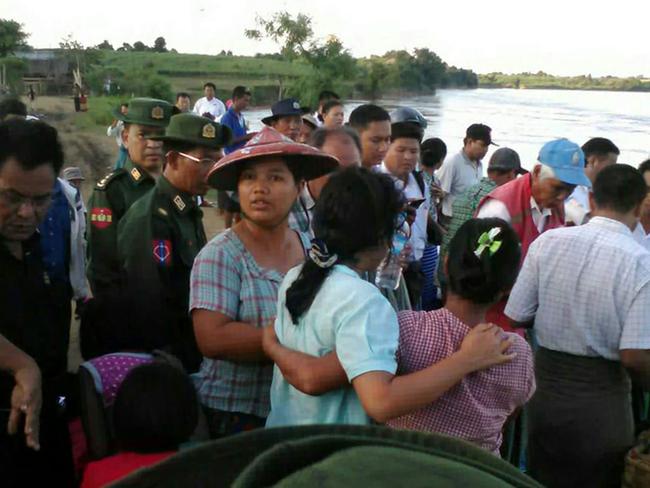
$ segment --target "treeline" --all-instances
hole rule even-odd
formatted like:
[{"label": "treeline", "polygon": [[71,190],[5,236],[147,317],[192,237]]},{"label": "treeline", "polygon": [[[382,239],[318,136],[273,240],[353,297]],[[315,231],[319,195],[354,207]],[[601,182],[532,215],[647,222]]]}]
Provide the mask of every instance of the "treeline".
[{"label": "treeline", "polygon": [[612,76],[594,77],[590,74],[568,77],[556,76],[540,71],[536,73],[527,72],[516,74],[506,74],[497,72],[479,75],[479,86],[486,88],[544,89],[589,90],[635,91],[650,91],[650,79],[641,76],[631,77],[616,77]]},{"label": "treeline", "polygon": [[94,47],[96,49],[114,51],[112,50],[127,52],[131,51],[138,52],[146,52],[146,51],[162,53],[169,52],[177,52],[174,48],[168,51],[164,37],[160,36],[154,40],[154,44],[150,47],[145,44],[141,41],[135,41],[132,45],[126,42],[116,49],[106,40]]}]

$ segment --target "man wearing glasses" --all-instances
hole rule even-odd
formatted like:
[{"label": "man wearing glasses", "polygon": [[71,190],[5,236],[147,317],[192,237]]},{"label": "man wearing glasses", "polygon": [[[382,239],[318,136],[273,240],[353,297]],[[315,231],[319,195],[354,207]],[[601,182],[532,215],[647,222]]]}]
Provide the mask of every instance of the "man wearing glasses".
[{"label": "man wearing glasses", "polygon": [[74,481],[72,457],[65,413],[67,351],[70,325],[56,310],[61,307],[53,290],[52,278],[44,266],[37,226],[46,217],[57,175],[63,164],[63,152],[55,129],[42,122],[16,119],[0,123],[0,334],[34,359],[42,373],[42,408],[40,416],[30,419],[32,432],[36,434],[40,420],[40,451],[34,451],[39,443],[37,437],[25,442],[24,436],[8,435],[6,427],[10,416],[15,417],[17,405],[21,412],[37,412],[34,403],[24,396],[16,406],[21,391],[14,391],[14,378],[8,374],[0,374],[0,477],[3,486],[46,486],[54,481],[57,486],[72,486]]},{"label": "man wearing glasses", "polygon": [[201,358],[194,339],[192,324],[188,314],[191,267],[195,257],[207,241],[202,222],[202,213],[196,202],[196,197],[205,195],[208,189],[205,175],[223,155],[223,147],[231,141],[232,134],[229,128],[195,114],[179,114],[172,117],[164,135],[153,135],[149,139],[163,142],[166,161],[164,170],[153,189],[131,207],[120,222],[118,230],[118,253],[123,279],[124,290],[137,297],[142,320],[137,320],[143,329],[135,331],[144,349],[166,349],[181,359],[187,371],[192,372],[198,369]]}]

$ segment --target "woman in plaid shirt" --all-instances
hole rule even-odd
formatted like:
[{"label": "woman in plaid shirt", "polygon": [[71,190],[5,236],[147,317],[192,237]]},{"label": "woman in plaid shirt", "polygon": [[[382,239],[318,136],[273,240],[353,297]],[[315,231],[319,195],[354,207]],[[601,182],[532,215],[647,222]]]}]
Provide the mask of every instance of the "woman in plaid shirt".
[{"label": "woman in plaid shirt", "polygon": [[197,344],[204,358],[195,383],[205,409],[211,436],[215,438],[262,426],[269,411],[269,390],[271,382],[272,367],[262,348],[262,328],[275,317],[278,288],[286,272],[303,261],[309,242],[308,236],[289,229],[287,221],[289,212],[302,188],[302,181],[328,174],[338,166],[338,161],[316,149],[294,143],[271,128],[265,128],[242,148],[221,159],[208,174],[208,183],[217,190],[238,191],[243,220],[217,236],[204,247],[194,262],[191,278],[190,308]]}]

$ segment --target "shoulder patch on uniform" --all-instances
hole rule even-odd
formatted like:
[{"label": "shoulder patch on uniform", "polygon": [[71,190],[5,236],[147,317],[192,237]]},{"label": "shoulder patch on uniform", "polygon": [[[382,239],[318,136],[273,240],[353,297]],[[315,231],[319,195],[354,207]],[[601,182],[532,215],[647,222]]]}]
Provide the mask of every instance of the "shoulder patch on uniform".
[{"label": "shoulder patch on uniform", "polygon": [[109,183],[113,180],[118,176],[124,173],[124,169],[118,169],[108,174],[98,181],[95,187],[96,189],[101,190],[105,190]]},{"label": "shoulder patch on uniform", "polygon": [[154,239],[152,242],[152,248],[154,261],[161,266],[171,266],[172,249],[172,245],[170,240],[164,240]]},{"label": "shoulder patch on uniform", "polygon": [[102,207],[95,207],[91,209],[90,216],[90,221],[93,226],[99,229],[104,229],[108,227],[112,224],[112,211],[110,208]]}]

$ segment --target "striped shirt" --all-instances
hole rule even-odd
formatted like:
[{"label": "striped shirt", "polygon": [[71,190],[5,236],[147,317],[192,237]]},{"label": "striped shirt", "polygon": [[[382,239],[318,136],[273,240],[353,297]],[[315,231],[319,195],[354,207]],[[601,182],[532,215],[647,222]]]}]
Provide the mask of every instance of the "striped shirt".
[{"label": "striped shirt", "polygon": [[[202,250],[195,260],[191,275],[190,310],[203,309],[220,313],[240,322],[244,322],[259,328],[266,326],[276,315],[278,289],[284,277],[279,271],[260,267],[234,231],[229,229],[213,238]],[[237,412],[264,417],[268,415],[270,407],[269,393],[272,379],[272,364],[261,362],[236,362],[204,358],[200,370],[195,376],[195,383],[202,403],[210,408],[231,412]],[[299,234],[305,249],[309,247],[309,237]]]},{"label": "striped shirt", "polygon": [[455,235],[459,228],[468,220],[473,218],[480,201],[494,189],[497,185],[490,179],[484,176],[481,181],[468,189],[453,201],[453,215],[447,232],[444,236],[441,251],[441,261],[446,256],[450,241]]}]

